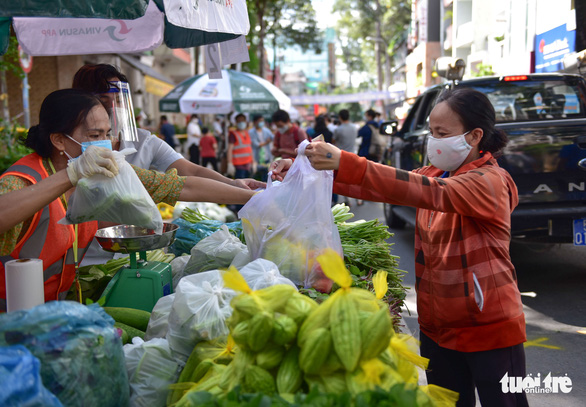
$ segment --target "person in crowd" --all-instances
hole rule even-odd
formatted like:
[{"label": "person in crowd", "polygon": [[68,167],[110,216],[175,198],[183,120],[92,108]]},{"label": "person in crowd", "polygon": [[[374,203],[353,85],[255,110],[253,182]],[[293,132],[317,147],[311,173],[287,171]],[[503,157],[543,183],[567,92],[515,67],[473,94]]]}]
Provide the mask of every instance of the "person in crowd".
[{"label": "person in crowd", "polygon": [[255,162],[259,165],[264,165],[270,163],[272,160],[270,145],[274,137],[273,133],[265,125],[265,121],[263,115],[255,115],[253,118],[253,126],[249,131],[249,133],[251,140]]},{"label": "person in crowd", "polygon": [[199,147],[202,134],[199,122],[199,118],[196,114],[192,114],[186,129],[187,135],[187,139],[185,147],[189,154],[190,160],[191,162],[200,165],[200,149]]},{"label": "person in crowd", "polygon": [[[114,140],[113,149],[118,150],[126,148],[135,148],[138,152],[127,156],[127,162],[146,169],[152,168],[165,173],[170,168],[176,168],[180,176],[194,176],[212,179],[226,184],[248,189],[264,188],[266,184],[250,178],[234,180],[224,176],[217,172],[191,162],[173,149],[162,140],[145,129],[138,129],[138,141]],[[86,64],[77,71],[73,80],[72,88],[81,89],[98,95],[106,108],[111,108],[112,100],[116,94],[114,81],[128,82],[127,77],[112,65],[106,64]],[[223,137],[219,116],[214,123],[214,132],[217,124],[220,128],[220,137]]]},{"label": "person in crowd", "polygon": [[335,119],[335,115],[326,114],[325,117],[326,125],[332,134],[333,134],[337,126],[334,122]]},{"label": "person in crowd", "polygon": [[350,122],[350,115],[348,109],[343,109],[339,111],[339,116],[341,124],[335,129],[333,136],[333,143],[340,149],[351,153],[355,153],[356,147],[356,141],[358,133],[356,126]]},{"label": "person in crowd", "polygon": [[240,178],[247,178],[251,176],[252,169],[254,160],[251,139],[247,129],[248,126],[246,116],[242,113],[238,113],[235,117],[236,125],[236,129],[230,130],[229,135],[227,154],[228,170],[228,175],[233,176],[237,179]]},{"label": "person in crowd", "polygon": [[[418,208],[415,242],[417,309],[420,328],[421,355],[429,359],[429,366],[426,372],[428,382],[460,393],[457,406],[475,407],[475,389],[483,406],[528,406],[525,392],[503,392],[500,381],[505,374],[511,377],[526,377],[524,343],[526,339],[525,319],[515,271],[509,252],[511,233],[511,214],[518,202],[518,191],[510,175],[496,161],[508,141],[505,133],[495,128],[495,110],[485,94],[472,89],[464,88],[444,92],[438,99],[429,119],[430,135],[427,146],[430,165],[410,172],[370,161],[323,142],[313,143],[306,148],[306,154],[315,169],[335,170],[334,191],[343,195]],[[291,159],[273,163],[275,179],[280,179],[291,164]]]},{"label": "person in crowd", "polygon": [[316,118],[314,127],[315,133],[315,137],[322,135],[325,142],[330,143],[332,142],[333,135],[329,128],[328,129],[327,123],[328,117],[324,115],[320,115]]},{"label": "person in crowd", "polygon": [[368,109],[365,114],[365,124],[359,129],[358,133],[358,137],[362,139],[358,152],[358,156],[364,157],[372,161],[378,162],[380,159],[380,157],[372,156],[369,152],[371,142],[372,132],[378,129],[378,124],[375,118],[377,113],[372,109]]},{"label": "person in crowd", "polygon": [[[0,247],[0,310],[6,310],[6,292],[4,265],[9,260],[23,258],[39,258],[43,260],[46,301],[63,299],[74,281],[73,247],[78,247],[79,258],[82,259],[98,228],[98,222],[94,221],[82,223],[75,228],[71,225],[63,225],[58,223],[65,215],[68,202],[79,180],[97,174],[114,177],[119,171],[111,149],[95,145],[109,144],[111,133],[110,119],[106,110],[96,96],[80,90],[65,89],[53,92],[44,99],[40,109],[39,124],[31,127],[23,144],[35,151],[19,160],[0,176]],[[232,186],[213,180],[197,177],[180,177],[174,168],[165,173],[133,167],[139,178],[155,202],[165,202],[173,206],[177,200],[245,204],[255,191]]]},{"label": "person in crowd", "polygon": [[307,134],[309,139],[313,139],[315,136],[314,123],[312,122],[307,123],[307,121],[304,125],[306,133]]},{"label": "person in crowd", "polygon": [[[350,121],[350,115],[348,109],[341,109],[338,114],[340,121],[340,125],[335,129],[332,140],[334,145],[335,145],[340,149],[354,154],[356,147],[357,129]],[[348,197],[343,197],[345,203],[350,207],[350,202]],[[358,200],[357,203],[362,204],[362,200]]]},{"label": "person in crowd", "polygon": [[160,118],[160,132],[163,137],[165,141],[172,149],[176,150],[175,135],[175,129],[173,125],[168,121],[167,115],[162,115]]},{"label": "person in crowd", "polygon": [[200,142],[200,151],[202,163],[201,166],[206,167],[210,164],[215,172],[217,169],[217,140],[212,134],[207,127],[202,127],[201,130],[202,136]]},{"label": "person in crowd", "polygon": [[274,138],[272,152],[273,157],[291,158],[296,156],[295,151],[298,145],[304,140],[308,139],[308,137],[304,130],[297,126],[291,123],[290,117],[287,111],[283,110],[278,110],[272,114],[272,121],[277,128],[277,131]]}]

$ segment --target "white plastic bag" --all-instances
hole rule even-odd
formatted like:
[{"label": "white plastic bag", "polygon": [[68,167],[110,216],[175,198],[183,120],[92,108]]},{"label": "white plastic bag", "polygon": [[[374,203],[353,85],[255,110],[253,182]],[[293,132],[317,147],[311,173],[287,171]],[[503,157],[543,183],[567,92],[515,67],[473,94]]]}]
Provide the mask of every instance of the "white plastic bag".
[{"label": "white plastic bag", "polygon": [[124,155],[135,149],[128,149],[120,152],[114,151],[114,155],[120,171],[115,177],[111,178],[98,174],[79,180],[74,191],[69,200],[66,216],[59,223],[76,224],[94,220],[104,221],[139,226],[154,230],[158,234],[162,233],[163,223],[161,215],[157,207],[130,164],[126,162]]},{"label": "white plastic bag", "polygon": [[245,249],[241,252],[235,256],[230,265],[232,268],[232,266],[239,270],[246,265],[251,262],[249,251],[247,247],[245,247]]},{"label": "white plastic bag", "polygon": [[175,297],[175,293],[164,296],[159,299],[152,310],[144,337],[147,341],[154,338],[165,338],[168,330],[168,321],[172,306]]},{"label": "white plastic bag", "polygon": [[196,244],[191,250],[191,257],[184,269],[184,274],[188,275],[201,272],[223,268],[227,268],[236,256],[247,248],[237,237],[230,233],[227,225],[221,225],[220,229]]},{"label": "white plastic bag", "polygon": [[155,338],[146,342],[136,336],[131,343],[123,346],[130,387],[130,407],[165,407],[170,384],[176,383],[179,374],[179,367],[176,361],[172,357],[167,340],[162,338]]},{"label": "white plastic bag", "polygon": [[189,255],[183,255],[176,258],[172,260],[170,264],[172,269],[173,288],[174,292],[181,278],[185,275],[184,270],[191,256]]},{"label": "white plastic bag", "polygon": [[183,277],[178,284],[170,315],[167,336],[172,353],[176,360],[183,364],[188,358],[198,341],[214,339],[229,334],[225,321],[231,314],[230,300],[236,295],[235,291],[224,287],[222,273],[218,270],[213,270]]},{"label": "white plastic bag", "polygon": [[239,271],[246,281],[249,286],[252,290],[257,290],[280,284],[285,284],[293,286],[297,289],[297,287],[292,281],[281,275],[276,265],[271,261],[264,259],[256,259],[240,269]]},{"label": "white plastic bag", "polygon": [[238,213],[243,222],[243,232],[252,259],[263,258],[274,262],[283,276],[304,287],[312,287],[328,293],[331,289],[332,283],[323,273],[316,259],[326,248],[330,248],[343,255],[339,234],[331,210],[331,202],[333,182],[333,172],[314,170],[304,152],[309,142],[305,140],[298,146],[298,155],[283,181],[277,185],[272,184],[269,176],[266,190],[254,195]]}]

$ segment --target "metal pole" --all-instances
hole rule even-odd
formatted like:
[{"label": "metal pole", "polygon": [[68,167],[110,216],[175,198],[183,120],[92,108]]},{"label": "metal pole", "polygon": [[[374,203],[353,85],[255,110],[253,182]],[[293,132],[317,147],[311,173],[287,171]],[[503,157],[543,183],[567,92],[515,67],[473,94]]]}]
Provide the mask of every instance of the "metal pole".
[{"label": "metal pole", "polygon": [[6,123],[10,122],[9,106],[8,101],[8,92],[6,78],[6,74],[3,69],[0,73],[0,100],[2,100],[2,115]]},{"label": "metal pole", "polygon": [[23,81],[22,97],[23,99],[24,123],[24,125],[26,129],[30,129],[30,118],[29,95],[28,75],[25,71]]}]

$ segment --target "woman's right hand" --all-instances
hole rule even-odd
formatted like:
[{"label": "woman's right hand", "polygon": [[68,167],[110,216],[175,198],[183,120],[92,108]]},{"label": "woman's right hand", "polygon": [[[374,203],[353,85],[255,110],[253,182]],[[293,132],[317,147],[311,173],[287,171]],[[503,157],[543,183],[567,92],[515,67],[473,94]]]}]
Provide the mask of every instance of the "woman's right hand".
[{"label": "woman's right hand", "polygon": [[89,177],[95,174],[101,174],[109,177],[113,177],[118,174],[118,165],[115,159],[113,151],[105,148],[94,146],[89,146],[82,155],[68,164],[67,171],[68,176],[73,186],[75,186],[79,180],[79,179]]},{"label": "woman's right hand", "polygon": [[276,180],[281,181],[283,180],[287,172],[293,163],[293,160],[289,159],[279,159],[281,160],[274,161],[271,165],[269,171],[272,171],[272,180]]}]

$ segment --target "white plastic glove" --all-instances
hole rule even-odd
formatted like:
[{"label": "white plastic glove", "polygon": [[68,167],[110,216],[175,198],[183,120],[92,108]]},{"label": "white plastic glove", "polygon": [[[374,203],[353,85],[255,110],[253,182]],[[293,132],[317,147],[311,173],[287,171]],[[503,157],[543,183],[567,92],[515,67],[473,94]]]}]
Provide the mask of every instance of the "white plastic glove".
[{"label": "white plastic glove", "polygon": [[231,177],[233,177],[235,174],[235,167],[232,163],[228,163],[227,168],[227,175]]},{"label": "white plastic glove", "polygon": [[95,174],[101,174],[109,177],[113,177],[118,174],[118,166],[114,157],[113,151],[101,147],[93,146],[89,146],[82,155],[75,160],[69,162],[67,169],[67,173],[72,185],[76,185],[79,179],[91,176]]}]

